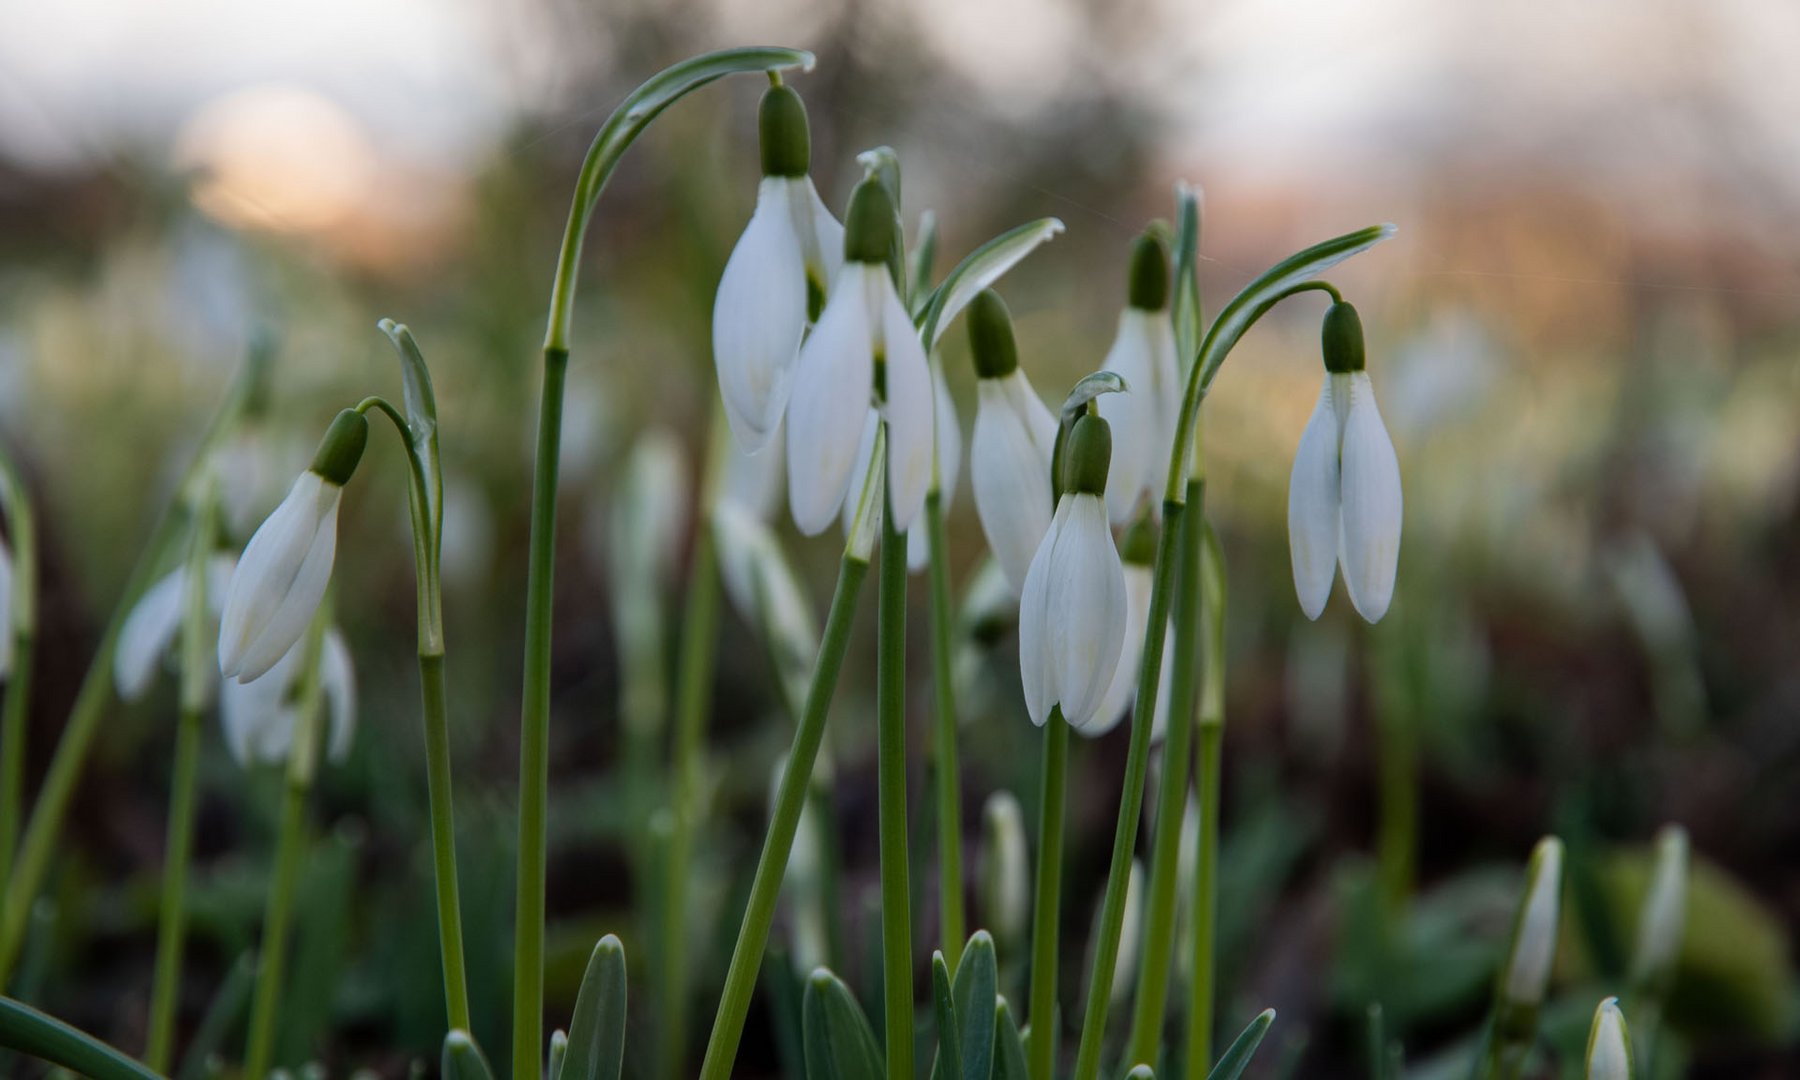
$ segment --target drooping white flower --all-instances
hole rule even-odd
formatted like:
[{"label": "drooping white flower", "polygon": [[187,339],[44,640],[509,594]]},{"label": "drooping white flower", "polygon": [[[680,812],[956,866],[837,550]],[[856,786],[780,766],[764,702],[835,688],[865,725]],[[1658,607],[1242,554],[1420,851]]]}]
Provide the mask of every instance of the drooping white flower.
[{"label": "drooping white flower", "polygon": [[[940,474],[940,505],[946,513],[954,496],[958,478],[961,449],[961,433],[957,427],[953,404],[939,367],[934,364],[932,370],[934,389],[934,413]],[[850,475],[849,488],[839,514],[842,527],[847,538],[853,527],[856,508],[860,503],[880,417],[878,410],[869,409]],[[929,536],[921,518],[906,533],[908,570],[915,573],[925,569],[929,561]]]},{"label": "drooping white flower", "polygon": [[781,501],[785,474],[785,441],[779,426],[771,445],[753,454],[744,451],[734,438],[724,447],[725,461],[717,495],[717,503],[733,502],[755,518],[766,523],[772,520]]},{"label": "drooping white flower", "polygon": [[1587,1050],[1585,1075],[1588,1080],[1632,1080],[1634,1073],[1633,1058],[1627,1026],[1622,1012],[1615,997],[1607,997],[1597,1007],[1591,1027]]},{"label": "drooping white flower", "polygon": [[1020,606],[1020,656],[1022,681],[1028,712],[1034,724],[1043,725],[1058,705],[1065,720],[1078,729],[1090,723],[1100,708],[1120,658],[1126,631],[1126,589],[1122,568],[1107,520],[1104,496],[1109,437],[1104,419],[1088,415],[1077,422],[1069,439],[1069,484],[1026,575]]},{"label": "drooping white flower", "polygon": [[[159,661],[173,659],[183,620],[188,592],[188,575],[185,563],[151,586],[138,601],[122,626],[114,659],[115,682],[120,697],[128,701],[139,699],[149,686]],[[236,565],[236,557],[226,553],[216,553],[207,560],[205,592],[209,621],[217,621],[223,609],[224,595]]]},{"label": "drooping white flower", "polygon": [[1168,307],[1168,265],[1162,241],[1148,234],[1139,238],[1132,252],[1128,306],[1121,314],[1117,334],[1102,367],[1123,377],[1128,392],[1100,397],[1098,411],[1113,427],[1114,445],[1107,490],[1107,502],[1113,524],[1122,525],[1132,520],[1146,504],[1157,513],[1168,469],[1183,393],[1172,323]]},{"label": "drooping white flower", "polygon": [[752,217],[729,259],[716,294],[712,328],[714,354],[728,423],[740,447],[749,453],[761,450],[773,440],[788,399],[800,343],[841,263],[843,230],[820,199],[808,174],[810,154],[805,109],[791,87],[777,86],[765,93],[760,115],[763,177]]},{"label": "drooping white flower", "polygon": [[311,466],[297,479],[286,498],[252,536],[225,591],[219,643],[220,673],[246,683],[264,675],[300,640],[324,596],[334,561],[337,519],[343,486],[353,473],[367,440],[367,421],[352,409],[343,411],[329,429]]},{"label": "drooping white flower", "polygon": [[[1127,598],[1126,632],[1121,656],[1101,706],[1087,724],[1076,728],[1079,733],[1091,737],[1098,737],[1114,730],[1134,704],[1143,652],[1147,636],[1150,601],[1154,583],[1154,566],[1144,560],[1146,552],[1132,552],[1133,538],[1128,534],[1126,542],[1128,549],[1123,564]],[[1171,689],[1173,660],[1173,626],[1165,628],[1157,699],[1153,718],[1152,739],[1160,739],[1166,727]],[[1153,539],[1147,558],[1154,558]]]},{"label": "drooping white flower", "polygon": [[1555,837],[1547,837],[1538,844],[1530,862],[1525,894],[1516,918],[1512,942],[1502,982],[1503,999],[1512,1005],[1533,1008],[1542,1002],[1551,972],[1557,938],[1560,906],[1562,845]]},{"label": "drooping white flower", "polygon": [[0,539],[0,681],[10,677],[13,661],[14,643],[13,618],[13,573],[12,556],[3,539]]},{"label": "drooping white flower", "polygon": [[[284,654],[263,677],[250,681],[225,680],[220,695],[220,720],[227,746],[235,760],[246,767],[255,762],[279,762],[288,757],[299,718],[297,696],[301,688],[306,642],[300,641]],[[347,755],[354,735],[356,692],[354,669],[347,647],[340,633],[333,627],[324,633],[319,656],[319,676],[329,726],[325,749],[331,760],[340,762]]]},{"label": "drooping white flower", "polygon": [[848,217],[845,258],[819,321],[801,349],[787,417],[787,453],[790,509],[799,528],[808,535],[818,535],[838,513],[851,487],[855,461],[871,404],[878,408],[887,427],[887,503],[893,510],[895,532],[908,530],[922,506],[931,478],[934,430],[932,383],[926,356],[884,261],[895,230],[893,203],[878,180],[870,177],[857,186]]},{"label": "drooping white flower", "polygon": [[1002,300],[992,290],[984,290],[970,304],[967,318],[977,381],[978,406],[971,447],[971,482],[978,516],[990,547],[1016,596],[1022,589],[1026,574],[1053,517],[1051,467],[1057,424],[1053,415],[1038,397],[1018,361],[1010,318]]},{"label": "drooping white flower", "polygon": [[[1288,517],[1291,559],[1298,598],[1304,614],[1315,620],[1323,611],[1336,569],[1340,566],[1355,610],[1368,622],[1378,622],[1390,605],[1396,576],[1403,510],[1398,460],[1378,410],[1369,378],[1363,368],[1360,324],[1349,304],[1337,303],[1326,316],[1327,372],[1318,403],[1300,440],[1291,474]],[[1347,323],[1354,323],[1354,348],[1349,347]]]}]

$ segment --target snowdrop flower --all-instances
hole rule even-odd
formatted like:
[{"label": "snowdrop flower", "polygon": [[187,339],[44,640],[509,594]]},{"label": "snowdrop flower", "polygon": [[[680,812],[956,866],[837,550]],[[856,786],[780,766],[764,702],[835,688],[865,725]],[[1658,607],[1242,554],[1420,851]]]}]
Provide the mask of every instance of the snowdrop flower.
[{"label": "snowdrop flower", "polygon": [[1660,830],[1657,840],[1656,859],[1650,884],[1639,919],[1636,949],[1633,960],[1633,981],[1652,994],[1665,994],[1674,975],[1685,928],[1688,863],[1688,840],[1685,830],[1675,824]]},{"label": "snowdrop flower", "polygon": [[1515,921],[1511,947],[1502,979],[1501,998],[1504,1005],[1517,1009],[1535,1009],[1542,1002],[1550,975],[1557,941],[1561,880],[1562,844],[1554,836],[1539,841],[1529,864],[1526,891]]},{"label": "snowdrop flower", "polygon": [[896,533],[907,531],[921,508],[931,479],[934,435],[932,382],[926,356],[885,264],[897,224],[892,200],[878,179],[869,176],[858,185],[851,202],[845,236],[845,262],[834,281],[824,312],[800,351],[787,419],[787,452],[790,508],[800,530],[809,535],[819,534],[837,514],[849,491],[870,405],[877,407],[887,427],[887,500]]},{"label": "snowdrop flower", "polygon": [[1104,497],[1111,442],[1107,422],[1090,414],[1077,420],[1067,442],[1067,483],[1051,523],[1027,572],[1020,606],[1020,660],[1024,695],[1032,723],[1042,726],[1056,707],[1077,730],[1090,723],[1098,711],[1117,666],[1125,638],[1127,598],[1123,572],[1107,521]]},{"label": "snowdrop flower", "polygon": [[1353,606],[1368,623],[1380,621],[1390,605],[1395,581],[1402,520],[1402,497],[1396,452],[1380,417],[1364,362],[1362,327],[1354,307],[1340,300],[1327,311],[1322,336],[1326,374],[1319,401],[1301,437],[1290,479],[1288,520],[1292,567],[1300,606],[1309,619],[1318,619],[1327,601],[1336,569],[1340,565]]},{"label": "snowdrop flower", "polygon": [[1031,877],[1023,811],[1017,798],[1007,789],[997,789],[987,798],[982,814],[984,839],[979,892],[983,925],[991,927],[997,944],[1008,951],[1015,945],[1022,947],[1028,940],[1031,903]]},{"label": "snowdrop flower", "polygon": [[[273,763],[285,760],[291,747],[299,718],[297,696],[300,687],[306,643],[298,642],[261,677],[253,681],[226,680],[221,691],[220,717],[226,744],[236,762],[246,767],[255,762]],[[341,761],[348,754],[354,731],[356,693],[354,671],[348,650],[340,633],[334,627],[324,633],[319,658],[319,676],[330,724],[326,750],[332,761]]]},{"label": "snowdrop flower", "polygon": [[[120,697],[128,701],[139,699],[149,687],[158,662],[172,656],[182,626],[188,589],[187,566],[182,565],[149,588],[138,601],[122,626],[115,655],[115,680]],[[222,612],[224,594],[236,565],[236,557],[225,553],[215,553],[207,561],[205,591],[209,619],[216,620]]]},{"label": "snowdrop flower", "polygon": [[1167,254],[1160,239],[1147,233],[1137,239],[1131,255],[1128,303],[1120,318],[1118,330],[1102,368],[1120,375],[1127,384],[1127,393],[1104,395],[1099,401],[1099,414],[1112,425],[1114,446],[1106,499],[1112,522],[1120,526],[1132,520],[1146,500],[1153,513],[1159,512],[1161,492],[1167,475],[1184,389],[1177,361],[1173,326],[1168,308],[1169,278]]},{"label": "snowdrop flower", "polygon": [[338,511],[343,487],[354,472],[367,441],[367,419],[352,409],[340,413],[325,435],[310,467],[297,479],[283,502],[252,536],[225,591],[219,643],[219,662],[222,675],[248,683],[266,674],[300,640],[324,596],[334,560]]},{"label": "snowdrop flower", "polygon": [[763,97],[759,120],[763,177],[753,215],[727,263],[716,294],[713,321],[713,350],[729,425],[740,448],[750,453],[771,444],[789,397],[797,354],[806,328],[823,306],[827,283],[836,278],[841,262],[843,230],[823,204],[809,177],[810,149],[805,108],[792,88],[775,85]]},{"label": "snowdrop flower", "polygon": [[1053,507],[1051,465],[1057,427],[1056,419],[1039,398],[1019,365],[1010,317],[1003,301],[993,290],[984,290],[971,302],[967,314],[971,351],[977,376],[978,407],[971,448],[971,480],[977,512],[987,541],[1015,595],[1021,590],[1032,561],[1051,522]]},{"label": "snowdrop flower", "polygon": [[773,446],[755,454],[745,452],[735,439],[726,442],[723,452],[725,457],[717,498],[718,503],[732,502],[762,522],[771,522],[782,500],[785,463],[782,447],[784,441],[779,424]]},{"label": "snowdrop flower", "polygon": [[[1146,516],[1133,525],[1124,538],[1122,559],[1127,601],[1123,650],[1102,704],[1087,724],[1075,727],[1079,733],[1093,738],[1103,735],[1115,728],[1133,705],[1147,632],[1151,595],[1154,583],[1155,527]],[[1165,631],[1160,679],[1152,732],[1153,739],[1160,739],[1165,726],[1172,680],[1173,630],[1171,626]]]},{"label": "snowdrop flower", "polygon": [[13,663],[14,633],[12,622],[13,616],[13,579],[11,553],[4,541],[0,539],[0,681],[10,676]]},{"label": "snowdrop flower", "polygon": [[1615,997],[1607,997],[1597,1007],[1590,1031],[1586,1057],[1586,1080],[1632,1080],[1634,1069],[1630,1043],[1626,1022]]},{"label": "snowdrop flower", "polygon": [[[934,395],[934,411],[940,479],[940,506],[946,513],[954,496],[958,479],[962,441],[951,399],[939,365],[931,364]],[[859,504],[879,421],[879,413],[872,408],[868,413],[850,476],[850,488],[841,508],[840,517],[845,536],[849,536],[853,528],[856,508]],[[929,534],[921,522],[906,531],[908,570],[916,574],[926,568],[929,561]]]}]

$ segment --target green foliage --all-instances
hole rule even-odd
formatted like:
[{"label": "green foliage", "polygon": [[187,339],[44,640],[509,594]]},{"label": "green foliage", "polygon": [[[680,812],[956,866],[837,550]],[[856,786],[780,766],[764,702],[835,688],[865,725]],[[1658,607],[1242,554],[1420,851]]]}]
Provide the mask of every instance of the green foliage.
[{"label": "green foliage", "polygon": [[880,1080],[884,1068],[882,1055],[865,1015],[841,980],[821,968],[809,978],[803,1005],[803,1022],[808,1080]]},{"label": "green foliage", "polygon": [[568,1049],[561,1076],[567,1080],[616,1080],[620,1076],[624,1054],[627,988],[625,955],[622,943],[616,936],[607,935],[595,945],[581,984],[569,1030]]}]

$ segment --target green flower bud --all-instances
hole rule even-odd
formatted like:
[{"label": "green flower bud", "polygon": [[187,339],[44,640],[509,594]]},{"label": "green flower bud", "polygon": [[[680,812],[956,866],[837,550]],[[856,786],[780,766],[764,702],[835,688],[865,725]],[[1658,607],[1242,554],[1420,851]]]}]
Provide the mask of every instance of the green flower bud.
[{"label": "green flower bud", "polygon": [[1169,281],[1168,255],[1162,241],[1153,234],[1146,232],[1138,237],[1131,253],[1129,275],[1129,306],[1146,311],[1162,311],[1168,303]]},{"label": "green flower bud", "polygon": [[1000,378],[1008,375],[1018,368],[1016,344],[1009,312],[1004,302],[994,290],[988,289],[978,293],[967,309],[967,322],[971,351],[976,374],[983,379]]},{"label": "green flower bud", "polygon": [[1355,308],[1349,302],[1339,301],[1331,305],[1324,318],[1321,335],[1324,365],[1329,373],[1343,374],[1365,370],[1365,354],[1362,324]]},{"label": "green flower bud", "polygon": [[1109,425],[1103,418],[1091,414],[1080,417],[1074,425],[1069,438],[1065,458],[1065,491],[1070,493],[1104,495],[1111,455],[1112,443]]},{"label": "green flower bud", "polygon": [[1158,528],[1151,514],[1147,510],[1126,530],[1120,548],[1122,563],[1140,566],[1150,566],[1154,564],[1158,537]]},{"label": "green flower bud", "polygon": [[876,177],[863,178],[854,190],[846,216],[845,235],[845,261],[881,264],[886,262],[895,240],[896,213],[892,199],[884,185]]},{"label": "green flower bud", "polygon": [[309,469],[337,487],[343,487],[353,474],[367,445],[368,425],[364,415],[352,409],[346,409],[339,413],[326,432]]},{"label": "green flower bud", "polygon": [[810,141],[806,110],[798,94],[790,87],[783,85],[769,88],[762,99],[759,111],[759,131],[762,174],[769,177],[803,177],[808,174],[810,163]]}]

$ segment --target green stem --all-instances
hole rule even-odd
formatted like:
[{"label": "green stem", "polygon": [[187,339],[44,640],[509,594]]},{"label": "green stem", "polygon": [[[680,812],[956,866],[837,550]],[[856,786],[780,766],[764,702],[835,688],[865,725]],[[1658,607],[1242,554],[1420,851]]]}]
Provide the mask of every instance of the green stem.
[{"label": "green stem", "polygon": [[696,532],[681,638],[671,771],[673,779],[673,828],[666,861],[666,880],[661,913],[663,1002],[662,1075],[671,1080],[680,1073],[688,1043],[690,992],[688,950],[691,927],[688,918],[688,889],[696,833],[700,816],[702,747],[705,723],[711,701],[720,609],[720,584],[713,528],[703,520]]},{"label": "green stem", "polygon": [[166,833],[166,848],[149,1024],[149,1032],[146,1062],[157,1072],[166,1072],[170,1063],[185,932],[185,892],[195,815],[199,748],[202,735],[202,716],[198,710],[183,708],[178,722],[170,804]]},{"label": "green stem", "polygon": [[1108,877],[1075,1072],[1076,1080],[1095,1080],[1098,1074],[1112,985],[1125,911],[1126,892],[1144,793],[1156,697],[1159,686],[1164,639],[1177,560],[1174,549],[1186,508],[1181,501],[1166,500],[1163,505],[1164,526],[1158,541],[1155,576],[1131,729],[1128,756]]},{"label": "green stem", "polygon": [[1143,955],[1136,992],[1128,1063],[1155,1066],[1163,1032],[1170,972],[1176,951],[1175,928],[1183,811],[1188,788],[1198,652],[1201,532],[1199,514],[1203,490],[1201,481],[1190,480],[1187,490],[1188,514],[1182,519],[1178,541],[1179,563],[1176,568],[1174,658],[1163,765],[1156,805]]},{"label": "green stem", "polygon": [[907,560],[905,536],[894,530],[892,503],[883,515],[878,592],[878,650],[877,685],[879,841],[887,1076],[904,1078],[913,1076],[913,993],[910,928],[909,861],[906,808],[905,693],[905,656]]},{"label": "green stem", "polygon": [[1069,729],[1059,705],[1053,708],[1045,728],[1040,798],[1039,839],[1033,918],[1029,1005],[1030,1014],[1029,1071],[1030,1080],[1053,1080],[1057,1041],[1057,996],[1060,906]]},{"label": "green stem", "polygon": [[444,657],[441,651],[431,655],[422,651],[418,656],[427,764],[427,777],[438,923],[448,1021],[451,1029],[467,1031],[471,1029],[457,867],[451,772],[450,740],[447,714]]},{"label": "green stem", "polygon": [[4,511],[11,548],[12,599],[9,625],[0,625],[0,633],[12,637],[12,665],[0,711],[0,884],[10,880],[22,813],[23,772],[36,624],[36,537],[32,509],[21,478],[10,460],[0,453],[0,510]]},{"label": "green stem", "polygon": [[1189,998],[1188,1037],[1188,1076],[1205,1076],[1212,1067],[1212,1039],[1215,1009],[1215,952],[1220,791],[1223,718],[1203,715],[1199,727],[1198,768],[1199,820],[1192,918],[1192,986]]},{"label": "green stem", "polygon": [[288,932],[305,844],[305,804],[313,782],[321,727],[319,661],[327,610],[322,608],[303,644],[303,680],[295,717],[295,728],[288,758],[273,878],[266,904],[258,973],[249,1025],[244,1076],[261,1077],[268,1075],[284,978]]},{"label": "green stem", "polygon": [[847,553],[842,561],[806,703],[780,783],[769,828],[757,866],[748,903],[731,960],[700,1075],[701,1080],[724,1080],[730,1075],[776,907],[794,837],[810,785],[810,777],[823,737],[825,724],[847,648],[860,589],[868,571],[868,562]]},{"label": "green stem", "polygon": [[529,549],[520,746],[520,798],[514,957],[513,1080],[528,1080],[541,1074],[543,945],[545,918],[546,830],[548,774],[548,724],[556,507],[562,413],[568,358],[567,349],[547,347],[544,352],[544,375],[540,404]]},{"label": "green stem", "polygon": [[947,965],[956,971],[965,937],[961,823],[961,797],[958,746],[958,719],[953,678],[954,607],[948,562],[948,543],[940,493],[934,490],[927,496],[924,513],[929,543],[929,581],[931,598],[932,668],[936,704],[935,753],[940,873],[940,938]]},{"label": "green stem", "polygon": [[1378,720],[1380,732],[1378,868],[1384,912],[1390,933],[1396,927],[1412,889],[1417,841],[1417,821],[1416,752],[1410,719],[1390,703]]},{"label": "green stem", "polygon": [[90,1035],[11,998],[0,998],[0,1045],[100,1080],[158,1080],[158,1074]]}]

